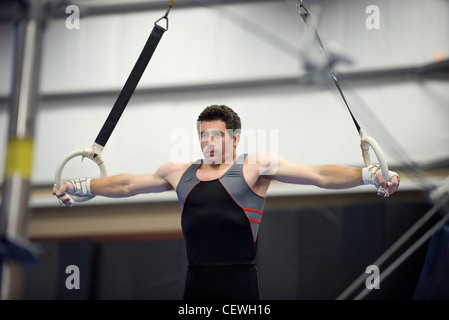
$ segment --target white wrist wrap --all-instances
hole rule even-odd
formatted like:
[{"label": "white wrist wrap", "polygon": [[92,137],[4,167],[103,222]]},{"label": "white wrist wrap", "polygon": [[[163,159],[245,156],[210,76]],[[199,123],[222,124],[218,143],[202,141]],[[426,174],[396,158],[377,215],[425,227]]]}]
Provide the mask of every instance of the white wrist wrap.
[{"label": "white wrist wrap", "polygon": [[75,190],[74,194],[81,196],[92,196],[90,187],[91,181],[91,179],[89,178],[81,178],[72,180],[71,181],[75,188]]},{"label": "white wrist wrap", "polygon": [[376,186],[377,189],[378,187],[379,189],[380,185],[375,178],[376,177],[376,173],[380,170],[380,166],[378,165],[371,165],[362,169],[362,178],[365,185],[370,184]]}]

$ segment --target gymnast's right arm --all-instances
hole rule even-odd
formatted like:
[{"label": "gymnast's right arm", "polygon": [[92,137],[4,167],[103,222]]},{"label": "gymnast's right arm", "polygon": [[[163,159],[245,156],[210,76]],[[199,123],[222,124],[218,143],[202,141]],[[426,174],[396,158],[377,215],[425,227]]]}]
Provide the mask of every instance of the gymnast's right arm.
[{"label": "gymnast's right arm", "polygon": [[95,195],[113,198],[128,197],[144,193],[155,193],[172,190],[172,186],[168,181],[167,176],[169,172],[169,165],[163,165],[153,173],[141,175],[124,174],[120,174],[99,178],[90,179],[84,178],[64,182],[59,190],[55,184],[53,187],[53,193],[59,200],[63,206],[73,206],[73,200],[69,197],[70,194],[85,195]]}]

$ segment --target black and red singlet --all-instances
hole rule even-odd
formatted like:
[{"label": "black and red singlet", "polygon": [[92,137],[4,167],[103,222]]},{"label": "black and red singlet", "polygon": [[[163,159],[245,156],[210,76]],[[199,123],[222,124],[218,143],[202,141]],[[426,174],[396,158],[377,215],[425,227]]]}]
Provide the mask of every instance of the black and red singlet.
[{"label": "black and red singlet", "polygon": [[247,154],[242,154],[232,165],[223,176],[217,179],[208,181],[202,181],[197,178],[196,172],[202,163],[199,159],[187,169],[181,178],[176,190],[181,207],[182,213],[181,223],[186,246],[188,265],[184,295],[184,299],[236,299],[255,300],[259,299],[258,275],[255,261],[258,230],[262,217],[265,198],[258,195],[249,187],[243,175],[243,164]]}]

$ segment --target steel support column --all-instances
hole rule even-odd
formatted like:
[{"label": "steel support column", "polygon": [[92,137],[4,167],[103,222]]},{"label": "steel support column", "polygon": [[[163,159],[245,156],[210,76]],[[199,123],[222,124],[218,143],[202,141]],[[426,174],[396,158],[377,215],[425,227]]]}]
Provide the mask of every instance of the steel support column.
[{"label": "steel support column", "polygon": [[22,298],[24,269],[27,264],[37,260],[36,249],[27,239],[27,225],[29,213],[29,199],[31,188],[30,178],[32,169],[35,116],[39,98],[39,84],[44,23],[44,0],[16,1],[17,10],[14,22],[15,32],[14,64],[12,90],[9,103],[9,119],[8,142],[5,165],[5,177],[4,181],[0,224],[1,240],[0,254],[1,300],[16,300]]}]

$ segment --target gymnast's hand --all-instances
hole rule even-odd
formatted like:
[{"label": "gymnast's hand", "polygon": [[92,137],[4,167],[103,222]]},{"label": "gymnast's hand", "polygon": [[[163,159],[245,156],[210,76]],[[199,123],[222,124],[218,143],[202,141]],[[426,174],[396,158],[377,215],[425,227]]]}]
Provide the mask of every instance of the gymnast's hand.
[{"label": "gymnast's hand", "polygon": [[376,165],[371,165],[368,167],[363,169],[362,174],[363,180],[365,184],[371,184],[375,186],[378,190],[377,194],[380,196],[387,197],[392,194],[398,189],[400,182],[400,178],[398,174],[393,171],[389,171],[389,181],[387,182],[384,178],[381,171],[380,166]]},{"label": "gymnast's hand", "polygon": [[390,171],[390,178],[388,182],[388,184],[386,181],[383,176],[381,172],[376,173],[376,178],[379,182],[380,183],[380,187],[378,190],[378,195],[380,196],[387,197],[392,194],[398,189],[400,182],[400,178],[398,174],[394,172]]},{"label": "gymnast's hand", "polygon": [[73,183],[71,182],[64,182],[60,188],[58,189],[57,185],[55,184],[52,191],[54,196],[55,195],[58,199],[61,205],[70,207],[72,206],[74,202],[67,194],[68,193],[74,193],[75,191],[75,187]]}]

